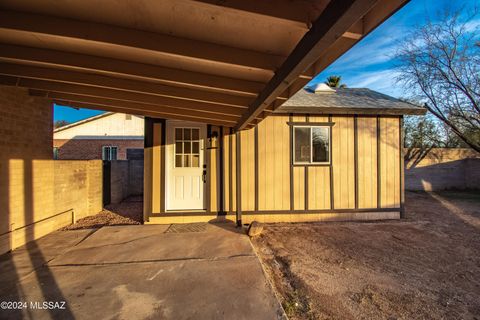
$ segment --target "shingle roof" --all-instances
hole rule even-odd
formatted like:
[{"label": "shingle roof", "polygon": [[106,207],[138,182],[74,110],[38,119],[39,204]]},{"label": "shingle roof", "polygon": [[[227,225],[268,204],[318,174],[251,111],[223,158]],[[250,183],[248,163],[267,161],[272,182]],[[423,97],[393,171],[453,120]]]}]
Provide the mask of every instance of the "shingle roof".
[{"label": "shingle roof", "polygon": [[426,113],[426,109],[421,107],[366,88],[339,88],[334,92],[319,92],[315,93],[308,89],[302,89],[274,111],[274,113],[298,113],[321,114],[331,113],[342,114],[362,114],[385,115],[401,115],[405,114],[412,115],[422,115]]}]

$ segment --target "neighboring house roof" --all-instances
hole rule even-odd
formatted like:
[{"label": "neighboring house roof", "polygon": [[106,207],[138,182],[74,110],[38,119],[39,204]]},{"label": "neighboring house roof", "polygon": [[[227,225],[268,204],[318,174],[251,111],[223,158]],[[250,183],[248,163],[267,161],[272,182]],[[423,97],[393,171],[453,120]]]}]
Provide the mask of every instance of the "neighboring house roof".
[{"label": "neighboring house roof", "polygon": [[426,113],[426,109],[422,107],[412,104],[366,88],[339,88],[335,90],[321,90],[317,87],[312,89],[306,88],[302,89],[274,111],[276,113],[298,113],[321,114],[331,113],[334,114],[360,114],[383,115],[422,115]]},{"label": "neighboring house roof", "polygon": [[114,112],[104,112],[104,113],[94,116],[75,122],[69,124],[55,129],[53,131],[54,133],[62,131],[79,125],[96,120],[102,118],[115,114]]}]

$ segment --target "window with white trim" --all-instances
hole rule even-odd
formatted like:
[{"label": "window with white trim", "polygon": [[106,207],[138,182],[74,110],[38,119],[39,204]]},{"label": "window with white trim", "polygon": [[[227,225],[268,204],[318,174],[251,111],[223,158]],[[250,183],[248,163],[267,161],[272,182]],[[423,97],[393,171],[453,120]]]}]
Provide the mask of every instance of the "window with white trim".
[{"label": "window with white trim", "polygon": [[113,160],[117,160],[117,150],[118,150],[117,146],[102,146],[102,160],[106,160],[109,161]]},{"label": "window with white trim", "polygon": [[307,165],[316,164],[330,164],[330,126],[293,126],[293,156],[294,164],[303,164]]}]

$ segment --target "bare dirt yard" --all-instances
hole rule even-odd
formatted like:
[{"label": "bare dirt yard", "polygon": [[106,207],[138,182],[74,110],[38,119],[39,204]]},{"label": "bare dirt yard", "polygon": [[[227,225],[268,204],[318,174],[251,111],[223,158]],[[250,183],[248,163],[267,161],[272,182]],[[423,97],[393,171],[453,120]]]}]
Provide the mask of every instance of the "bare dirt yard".
[{"label": "bare dirt yard", "polygon": [[79,220],[75,223],[64,228],[61,230],[73,230],[82,229],[99,228],[103,226],[126,225],[141,224],[143,219],[143,196],[132,196],[124,200],[120,203],[107,205],[101,212],[95,215],[86,217]]},{"label": "bare dirt yard", "polygon": [[285,310],[291,319],[480,319],[480,192],[461,192],[421,193],[408,192],[406,196],[406,207],[407,219],[401,221],[340,223],[282,224],[266,226],[263,234],[252,241],[279,295]]}]

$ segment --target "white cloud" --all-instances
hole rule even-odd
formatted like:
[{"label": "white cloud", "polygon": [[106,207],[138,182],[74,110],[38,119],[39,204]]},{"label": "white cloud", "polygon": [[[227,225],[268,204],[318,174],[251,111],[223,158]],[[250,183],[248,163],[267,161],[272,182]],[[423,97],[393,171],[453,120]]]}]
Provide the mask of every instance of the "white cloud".
[{"label": "white cloud", "polygon": [[349,87],[368,88],[379,92],[397,97],[402,97],[405,93],[403,88],[396,83],[396,78],[398,75],[398,71],[394,69],[389,69],[385,70],[369,72],[365,72],[345,80],[349,83]]}]

